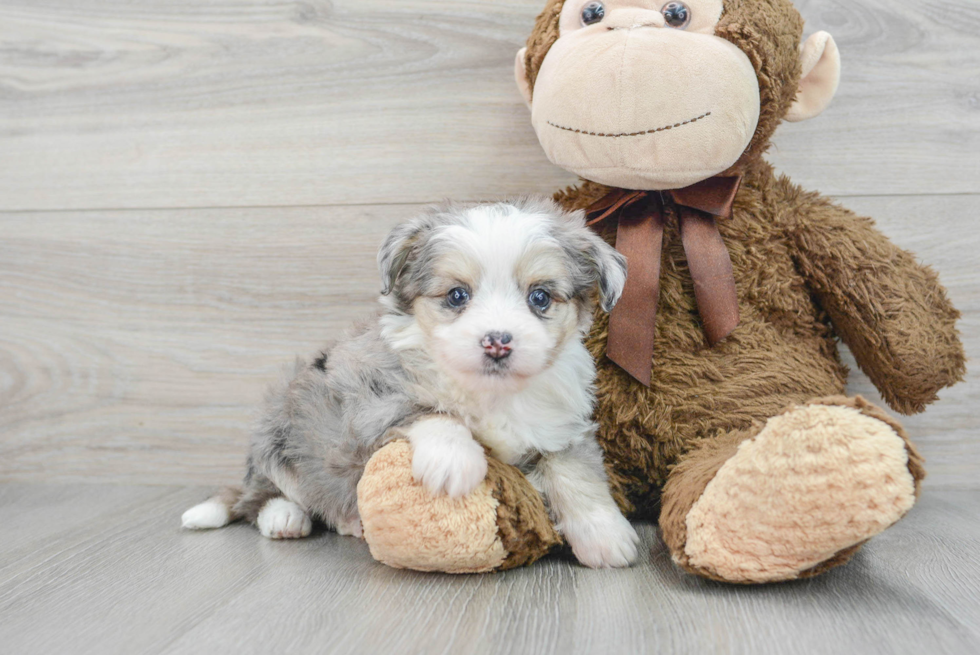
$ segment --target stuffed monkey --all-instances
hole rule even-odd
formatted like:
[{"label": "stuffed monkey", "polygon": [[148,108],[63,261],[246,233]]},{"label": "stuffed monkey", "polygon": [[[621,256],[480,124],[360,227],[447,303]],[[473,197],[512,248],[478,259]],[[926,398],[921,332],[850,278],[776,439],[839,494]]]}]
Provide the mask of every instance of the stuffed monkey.
[{"label": "stuffed monkey", "polygon": [[[964,355],[955,326],[958,315],[933,271],[888,241],[871,222],[776,174],[762,157],[779,122],[809,119],[827,107],[836,90],[841,63],[831,35],[820,31],[802,43],[803,21],[789,0],[549,0],[516,63],[515,74],[540,142],[551,162],[581,176],[582,183],[554,195],[565,208],[586,211],[591,225],[630,260],[625,296],[610,316],[598,313],[588,341],[599,368],[597,418],[612,489],[622,509],[631,517],[657,519],[674,561],[689,572],[727,582],[758,583],[812,576],[847,561],[865,541],[892,525],[913,507],[924,475],[923,461],[898,421],[860,397],[845,397],[846,368],[839,359],[837,340],[845,342],[890,407],[901,414],[921,413],[941,389],[964,377]],[[507,481],[489,478],[482,492],[491,496],[482,530],[452,530],[480,498],[456,501],[418,496],[409,474],[398,487],[390,473],[405,464],[404,443],[380,450],[362,480],[359,504],[367,540],[376,558],[396,566],[445,571],[491,570],[531,562],[559,541],[525,478],[497,462]],[[493,557],[471,555],[473,539],[493,545]],[[431,535],[422,546],[405,535],[417,535]]]}]

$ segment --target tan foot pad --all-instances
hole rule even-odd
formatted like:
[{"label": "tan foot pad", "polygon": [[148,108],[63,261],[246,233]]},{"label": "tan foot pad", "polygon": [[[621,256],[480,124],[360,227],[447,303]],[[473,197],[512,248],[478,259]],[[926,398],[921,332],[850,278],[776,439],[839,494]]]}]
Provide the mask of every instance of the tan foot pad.
[{"label": "tan foot pad", "polygon": [[887,424],[850,407],[811,404],[770,419],[758,436],[741,444],[734,456],[723,465],[686,517],[687,535],[685,550],[689,563],[715,577],[736,582],[763,582],[791,579],[889,527],[906,513],[915,502],[914,481],[908,469],[908,456],[903,439]]}]

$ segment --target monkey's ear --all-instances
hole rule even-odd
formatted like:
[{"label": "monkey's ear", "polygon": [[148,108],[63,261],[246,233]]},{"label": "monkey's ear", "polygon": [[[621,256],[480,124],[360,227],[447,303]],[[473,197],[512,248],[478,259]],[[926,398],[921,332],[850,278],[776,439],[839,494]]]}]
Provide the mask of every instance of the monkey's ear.
[{"label": "monkey's ear", "polygon": [[786,116],[787,121],[796,122],[812,118],[820,114],[829,105],[837,90],[840,77],[840,58],[839,51],[832,36],[828,32],[820,31],[810,36],[801,49],[802,75],[797,95]]},{"label": "monkey's ear", "polygon": [[527,77],[525,61],[526,48],[522,48],[517,53],[515,61],[515,71],[514,71],[516,83],[525,102],[530,109],[531,105],[531,89]]}]

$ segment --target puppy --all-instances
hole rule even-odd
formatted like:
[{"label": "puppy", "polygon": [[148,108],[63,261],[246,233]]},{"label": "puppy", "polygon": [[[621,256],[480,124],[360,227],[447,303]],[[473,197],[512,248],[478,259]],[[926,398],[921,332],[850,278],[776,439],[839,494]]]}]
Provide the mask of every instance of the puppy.
[{"label": "puppy", "polygon": [[264,414],[252,440],[243,491],[227,490],[183,514],[185,528],[214,528],[244,517],[270,539],[308,536],[315,518],[344,534],[362,536],[355,489],[369,457],[394,436],[407,436],[413,449],[412,476],[432,493],[461,498],[482,482],[487,470],[484,446],[499,460],[519,467],[542,494],[555,523],[582,564],[592,567],[621,567],[636,559],[638,536],[611,498],[592,419],[595,366],[583,343],[597,299],[608,312],[620,297],[626,276],[626,259],[586,228],[582,212],[566,213],[550,202],[525,200],[469,207],[444,206],[394,228],[380,249],[378,260],[383,283],[381,316],[306,363],[300,361],[269,393]]}]

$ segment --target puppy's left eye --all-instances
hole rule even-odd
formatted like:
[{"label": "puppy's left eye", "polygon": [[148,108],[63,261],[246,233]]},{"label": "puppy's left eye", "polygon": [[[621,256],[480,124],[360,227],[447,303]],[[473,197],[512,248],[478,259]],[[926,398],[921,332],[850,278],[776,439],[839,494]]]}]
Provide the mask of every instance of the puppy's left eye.
[{"label": "puppy's left eye", "polygon": [[550,305],[552,300],[550,294],[546,291],[542,289],[535,289],[529,294],[528,299],[529,304],[535,308],[542,311],[546,310]]}]

